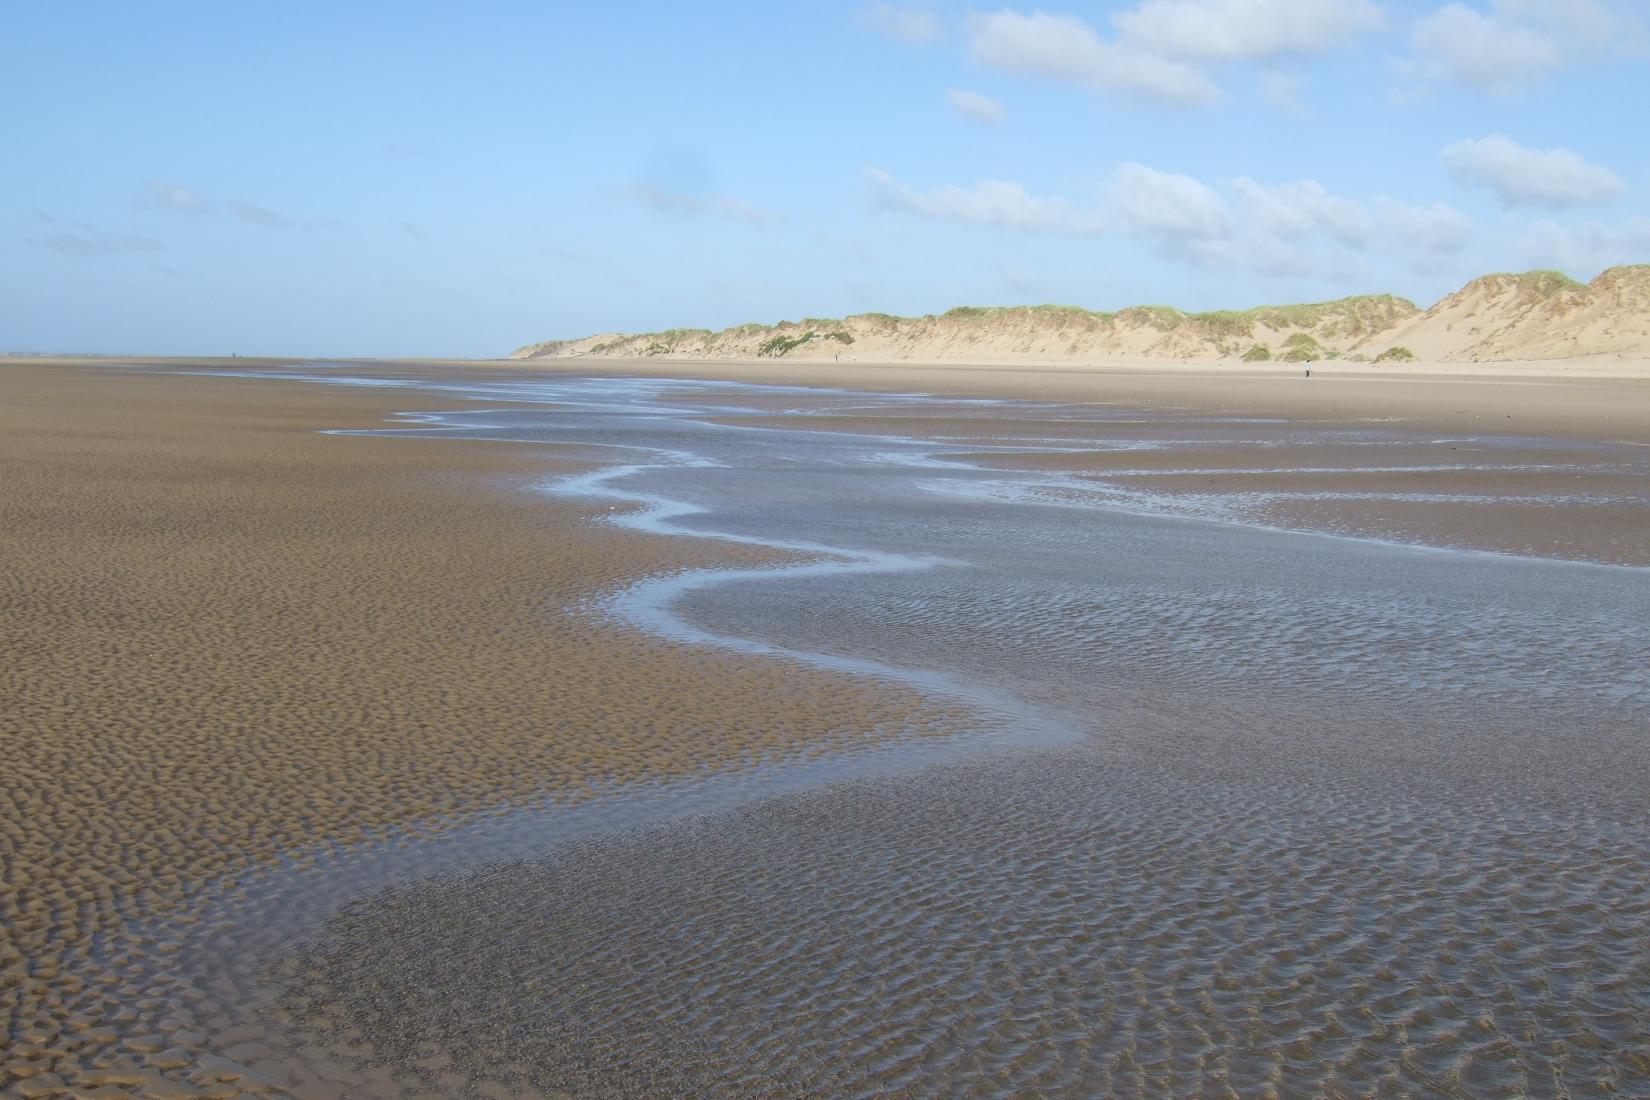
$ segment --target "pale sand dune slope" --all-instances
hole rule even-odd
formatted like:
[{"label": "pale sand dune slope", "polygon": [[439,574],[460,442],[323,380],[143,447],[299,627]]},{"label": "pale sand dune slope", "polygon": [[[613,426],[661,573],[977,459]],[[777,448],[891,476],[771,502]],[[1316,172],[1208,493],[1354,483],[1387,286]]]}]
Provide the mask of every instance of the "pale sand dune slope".
[{"label": "pale sand dune slope", "polygon": [[1496,362],[1605,357],[1621,359],[1650,359],[1650,265],[1612,268],[1586,286],[1554,272],[1483,276],[1424,312],[1407,300],[1388,295],[1361,296],[1321,303],[1190,314],[1167,306],[1138,306],[1111,313],[1067,306],[959,307],[943,314],[909,318],[869,312],[844,318],[743,325],[724,330],[676,329],[634,335],[610,334],[530,345],[513,353],[515,359],[622,358],[844,360],[977,363],[1212,360],[1257,356],[1274,359],[1379,359],[1389,348],[1407,349],[1411,357],[1434,362]]},{"label": "pale sand dune slope", "polygon": [[1535,272],[1522,275],[1489,275],[1476,280],[1392,333],[1394,343],[1409,347],[1422,359],[1448,362],[1574,358],[1592,356],[1643,357],[1650,353],[1650,265],[1612,268],[1587,285],[1575,283],[1555,273]]}]

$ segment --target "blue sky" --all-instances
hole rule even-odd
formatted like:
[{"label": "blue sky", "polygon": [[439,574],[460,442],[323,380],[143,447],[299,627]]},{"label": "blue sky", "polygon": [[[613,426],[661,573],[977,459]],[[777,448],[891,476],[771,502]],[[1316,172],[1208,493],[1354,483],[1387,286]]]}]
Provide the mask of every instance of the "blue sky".
[{"label": "blue sky", "polygon": [[937,4],[88,4],[13,5],[0,44],[0,116],[8,162],[0,177],[0,350],[327,355],[493,355],[541,338],[875,311],[917,313],[964,305],[1058,301],[1104,309],[1145,302],[1214,309],[1390,290],[1426,304],[1484,271],[1555,266],[1585,280],[1610,264],[1650,261],[1650,150],[1642,111],[1650,99],[1650,4],[1634,0],[1156,0],[1016,6]]}]

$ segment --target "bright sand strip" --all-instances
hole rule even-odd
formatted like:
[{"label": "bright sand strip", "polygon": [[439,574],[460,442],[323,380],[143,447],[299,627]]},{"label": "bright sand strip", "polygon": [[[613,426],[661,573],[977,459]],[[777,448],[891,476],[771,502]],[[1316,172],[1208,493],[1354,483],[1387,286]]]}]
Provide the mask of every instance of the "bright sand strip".
[{"label": "bright sand strip", "polygon": [[1277,417],[1342,424],[1373,418],[1444,432],[1500,433],[1622,440],[1650,445],[1650,362],[1598,359],[1470,364],[1410,363],[1379,366],[1315,362],[1308,380],[1300,366],[1197,362],[1125,362],[1091,366],[1073,364],[989,365],[896,363],[687,361],[662,358],[639,360],[575,359],[473,363],[469,368],[576,374],[678,377],[1056,401],[1116,403],[1144,409]]},{"label": "bright sand strip", "polygon": [[[294,853],[553,795],[574,798],[596,784],[681,775],[863,738],[871,731],[948,730],[958,714],[905,688],[660,641],[596,624],[579,607],[589,596],[652,572],[780,558],[764,550],[635,534],[588,522],[584,507],[524,490],[554,474],[587,467],[549,449],[493,443],[323,436],[316,429],[380,426],[391,413],[452,407],[407,392],[17,363],[0,364],[0,749],[6,776],[0,799],[0,1096],[60,1095],[71,1085],[103,1095],[231,1096],[257,1079],[202,1054],[257,1061],[265,1049],[231,1026],[216,996],[154,974],[169,945],[136,938],[128,929],[139,917],[189,923],[192,900],[215,881]],[[333,1094],[363,1095],[382,1082],[344,1076]]]}]

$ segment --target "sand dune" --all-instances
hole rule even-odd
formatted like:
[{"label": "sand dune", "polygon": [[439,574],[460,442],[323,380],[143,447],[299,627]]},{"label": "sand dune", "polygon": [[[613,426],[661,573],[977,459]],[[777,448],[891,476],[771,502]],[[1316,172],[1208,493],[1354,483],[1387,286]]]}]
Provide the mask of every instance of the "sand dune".
[{"label": "sand dune", "polygon": [[1164,306],[1141,306],[1103,313],[1072,306],[958,307],[943,314],[909,318],[869,312],[844,318],[743,325],[724,330],[676,329],[640,334],[608,334],[529,345],[512,354],[517,359],[619,358],[846,360],[997,363],[1125,360],[1370,361],[1495,362],[1603,357],[1622,359],[1650,359],[1650,265],[1612,268],[1585,285],[1554,272],[1487,275],[1423,312],[1411,301],[1390,295],[1359,296],[1319,303],[1197,313]]}]

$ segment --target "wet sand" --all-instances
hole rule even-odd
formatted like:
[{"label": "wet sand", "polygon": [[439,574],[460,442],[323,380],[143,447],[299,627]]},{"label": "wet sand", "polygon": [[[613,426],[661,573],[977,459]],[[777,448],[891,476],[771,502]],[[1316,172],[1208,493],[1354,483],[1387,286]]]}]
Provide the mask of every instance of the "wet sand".
[{"label": "wet sand", "polygon": [[650,359],[485,364],[487,370],[609,376],[694,378],[1041,401],[1114,403],[1139,410],[1287,418],[1297,423],[1342,425],[1371,421],[1457,434],[1484,432],[1630,441],[1650,446],[1650,365],[1641,361],[1575,360],[1524,363],[1363,365],[1314,363],[1310,380],[1294,365],[1124,363],[1101,366],[969,366],[950,364],[675,362]]},{"label": "wet sand", "polygon": [[195,988],[166,962],[197,921],[193,909],[220,880],[341,845],[544,798],[577,799],[626,782],[719,769],[860,740],[956,728],[956,708],[899,688],[821,671],[786,669],[593,623],[582,603],[639,574],[786,557],[770,550],[666,541],[584,522],[588,506],[530,494],[523,485],[591,464],[539,448],[326,436],[317,429],[379,426],[390,414],[442,404],[399,392],[6,363],[0,367],[0,546],[5,578],[0,640],[0,756],[8,766],[0,833],[0,1082],[0,1095],[37,1095],[100,1081],[147,1095],[171,1095],[153,1077],[208,1086],[234,1074],[199,1062],[247,1040],[225,1014],[235,992]]},{"label": "wet sand", "polygon": [[[565,388],[526,404],[461,392],[522,371],[346,365],[326,371],[454,382],[454,393],[31,369],[1,376],[21,493],[8,494],[9,651],[41,657],[1,690],[29,704],[15,744],[57,751],[22,787],[5,921],[26,972],[9,1004],[25,1072],[121,1058],[174,1079],[305,1095],[1254,1094],[1390,1095],[1629,1092],[1650,1070],[1642,990],[1650,986],[1646,592],[1641,571],[1585,562],[1643,562],[1644,477],[1631,409],[1601,437],[1473,435],[1469,461],[1422,423],[1184,415],[1159,404],[1018,407],[798,392]],[[805,561],[840,546],[882,569],[692,587],[685,571]],[[1008,716],[1064,729],[1055,746],[979,756],[964,736]],[[614,442],[715,461],[654,460],[609,483]],[[369,438],[314,435],[315,427],[379,428],[392,410],[444,415]],[[674,501],[674,519],[633,529],[590,521],[639,516]],[[389,832],[391,841],[334,857],[332,845]],[[917,745],[889,770],[867,746]],[[819,766],[752,768],[814,748]],[[1495,550],[1524,558],[1438,553],[1429,544]]]},{"label": "wet sand", "polygon": [[1023,761],[1014,768],[967,767],[807,795],[525,862],[509,862],[386,892],[346,908],[302,954],[285,1006],[315,1029],[357,1025],[426,1084],[500,1079],[589,1096],[1371,1096],[1634,1095],[1650,1073],[1643,1014],[1649,925],[1640,823],[1584,814],[1562,821],[1489,793],[1476,799],[1421,786],[1372,798],[1359,776],[1305,785],[1274,777],[1166,773],[1076,751]]}]

